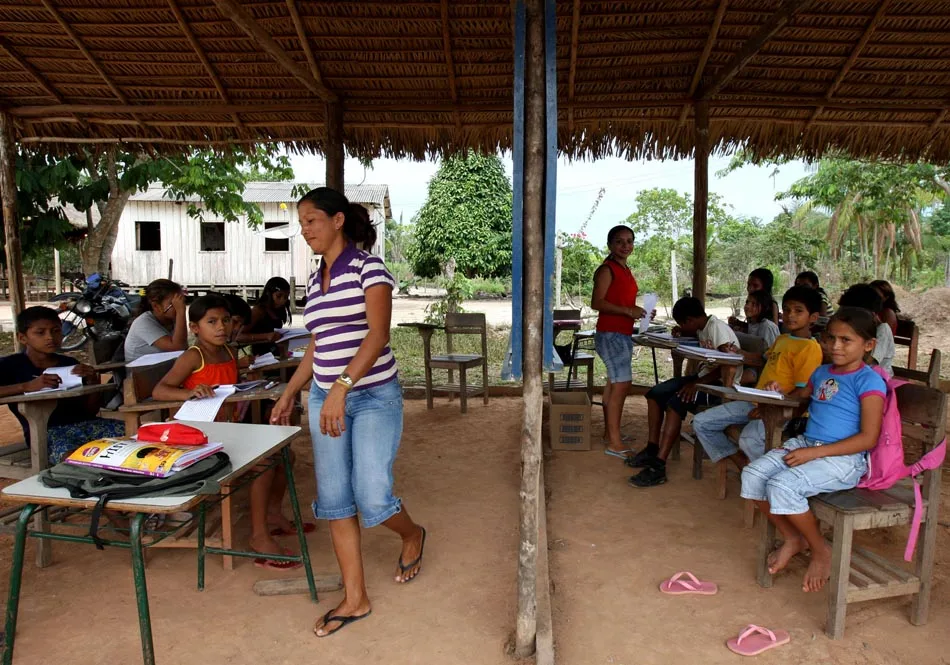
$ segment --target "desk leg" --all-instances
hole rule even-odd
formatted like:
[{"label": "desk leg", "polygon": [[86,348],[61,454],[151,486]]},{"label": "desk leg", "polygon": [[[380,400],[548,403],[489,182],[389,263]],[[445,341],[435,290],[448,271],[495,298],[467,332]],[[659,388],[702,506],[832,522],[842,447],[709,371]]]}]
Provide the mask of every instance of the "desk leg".
[{"label": "desk leg", "polygon": [[28,526],[31,517],[38,507],[34,504],[29,504],[22,509],[17,521],[12,559],[5,623],[5,641],[2,664],[7,665],[12,665],[17,624],[18,606],[21,587],[25,545]]},{"label": "desk leg", "polygon": [[[33,473],[37,474],[48,467],[48,433],[47,429],[49,418],[56,407],[56,400],[48,401],[19,403],[18,408],[28,422],[30,433],[31,464]],[[44,538],[37,543],[36,566],[42,568],[51,564],[51,541]],[[45,532],[49,530],[46,512],[41,510],[34,516],[34,531]]]},{"label": "desk leg", "polygon": [[297,533],[301,556],[309,590],[312,602],[318,603],[316,587],[310,560],[308,546],[299,507],[290,455],[290,448],[288,444],[282,448],[281,454],[287,481],[287,490],[293,514],[295,528]]},{"label": "desk leg", "polygon": [[199,507],[197,530],[197,562],[198,566],[197,577],[197,587],[199,591],[203,591],[205,579],[205,539],[206,517],[206,502],[200,502]]},{"label": "desk leg", "polygon": [[145,572],[144,549],[142,541],[143,526],[146,517],[145,513],[137,513],[132,520],[130,534],[134,585],[135,589],[142,646],[143,664],[148,665],[154,665],[155,661]]},{"label": "desk leg", "polygon": [[[757,567],[757,577],[759,585],[764,588],[772,588],[772,576],[769,572],[767,559],[774,546],[776,535],[776,530],[773,524],[763,514],[761,522],[760,538]],[[764,407],[760,404],[760,410],[766,434],[765,448],[766,452],[781,445],[784,422],[791,416],[791,410],[787,409]]]},{"label": "desk leg", "polygon": [[653,364],[655,383],[656,386],[659,382],[657,361],[656,354],[656,349],[653,347],[651,347],[651,351]]}]

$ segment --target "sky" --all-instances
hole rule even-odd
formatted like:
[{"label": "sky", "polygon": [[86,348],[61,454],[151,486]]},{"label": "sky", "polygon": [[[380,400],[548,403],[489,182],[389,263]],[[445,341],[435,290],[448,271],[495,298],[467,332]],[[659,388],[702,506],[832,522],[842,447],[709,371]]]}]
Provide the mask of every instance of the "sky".
[{"label": "sky", "polygon": [[[598,246],[606,243],[606,234],[610,227],[624,220],[635,208],[635,197],[640,190],[654,188],[671,188],[693,194],[693,161],[629,161],[617,158],[571,162],[563,158],[558,163],[557,209],[557,230],[575,233],[588,216],[600,187],[605,187],[605,194],[586,231],[589,240]],[[777,167],[748,165],[722,178],[715,173],[728,165],[729,157],[710,158],[710,191],[719,193],[737,216],[756,217],[768,221],[783,210],[774,197],[806,174],[805,165],[798,161]],[[372,168],[367,170],[355,159],[348,159],[343,167],[347,184],[367,183],[388,185],[394,218],[409,222],[425,201],[429,181],[438,168],[438,162],[385,159],[374,160]],[[313,183],[325,181],[325,162],[321,157],[310,155],[290,155],[296,180]],[[502,158],[510,179],[513,166],[509,155]]]}]

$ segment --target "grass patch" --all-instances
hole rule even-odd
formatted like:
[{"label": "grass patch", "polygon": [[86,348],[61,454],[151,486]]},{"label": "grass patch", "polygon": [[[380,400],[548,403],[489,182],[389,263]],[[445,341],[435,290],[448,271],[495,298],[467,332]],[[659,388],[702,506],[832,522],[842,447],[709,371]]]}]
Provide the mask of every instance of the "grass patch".
[{"label": "grass patch", "polygon": [[10,332],[0,332],[0,355],[7,355],[13,353],[14,349],[14,334]]}]

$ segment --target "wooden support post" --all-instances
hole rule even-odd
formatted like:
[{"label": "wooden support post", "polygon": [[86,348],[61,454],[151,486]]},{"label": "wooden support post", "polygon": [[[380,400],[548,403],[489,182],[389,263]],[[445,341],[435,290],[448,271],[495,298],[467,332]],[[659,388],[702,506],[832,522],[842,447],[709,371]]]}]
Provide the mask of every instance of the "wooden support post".
[{"label": "wooden support post", "polygon": [[[2,210],[9,295],[11,299],[13,319],[25,309],[26,303],[22,269],[22,258],[16,205],[15,152],[12,117],[6,111],[0,111],[0,194],[2,194]],[[14,349],[19,352],[19,343],[14,335]]]},{"label": "wooden support post", "polygon": [[344,194],[344,147],[343,124],[343,109],[341,103],[327,103],[326,108],[326,121],[327,141],[325,149],[326,163],[326,186]]},{"label": "wooden support post", "polygon": [[545,238],[543,227],[544,212],[546,124],[544,28],[543,21],[544,0],[524,0],[526,33],[525,84],[525,101],[523,237],[524,247],[523,363],[523,424],[521,436],[521,479],[520,536],[518,574],[518,605],[516,631],[515,658],[525,658],[534,653],[537,628],[537,573],[538,549],[547,545],[539,542],[539,503],[543,498],[540,486],[541,440],[543,402],[543,367],[544,254]]},{"label": "wooden support post", "polygon": [[55,294],[58,294],[62,292],[61,267],[61,259],[59,250],[54,247],[54,282]]},{"label": "wooden support post", "polygon": [[707,223],[708,189],[709,131],[709,111],[708,102],[700,101],[695,104],[695,116],[694,139],[695,148],[693,238],[693,268],[692,295],[705,303],[707,277]]},{"label": "wooden support post", "polygon": [[290,293],[290,300],[289,305],[291,314],[297,313],[297,305],[296,303],[297,299],[296,290],[297,292],[296,283],[296,277],[292,275],[289,277]]}]

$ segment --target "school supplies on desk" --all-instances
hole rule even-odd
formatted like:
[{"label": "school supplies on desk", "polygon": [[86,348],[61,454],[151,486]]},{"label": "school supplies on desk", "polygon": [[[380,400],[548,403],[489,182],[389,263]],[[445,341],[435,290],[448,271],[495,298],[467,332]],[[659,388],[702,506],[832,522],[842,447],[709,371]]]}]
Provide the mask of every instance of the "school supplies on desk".
[{"label": "school supplies on desk", "polygon": [[252,370],[271,365],[276,364],[280,361],[273,354],[269,352],[256,357],[254,362],[248,368]]},{"label": "school supplies on desk", "polygon": [[740,363],[744,360],[742,354],[724,352],[713,349],[709,349],[702,347],[681,346],[676,350],[684,356],[695,358],[706,361],[722,361]]},{"label": "school supplies on desk", "polygon": [[235,392],[235,385],[223,385],[214,388],[214,396],[199,399],[193,398],[186,401],[174,416],[175,420],[183,420],[207,422],[213,422],[224,401]]},{"label": "school supplies on desk", "polygon": [[141,442],[148,442],[179,446],[195,446],[207,444],[209,439],[202,430],[185,424],[172,422],[152,423],[142,426],[135,435],[135,439]]},{"label": "school supplies on desk", "polygon": [[254,389],[266,383],[266,380],[251,380],[240,383],[234,385],[235,391],[242,392]]},{"label": "school supplies on desk", "polygon": [[99,468],[162,478],[170,476],[223,449],[223,443],[209,443],[199,446],[177,446],[125,439],[106,438],[93,441],[81,446],[66,458],[66,464]]},{"label": "school supplies on desk", "polygon": [[289,329],[281,329],[277,331],[282,333],[281,337],[276,341],[279,343],[293,339],[310,337],[310,332],[305,328],[291,328]]},{"label": "school supplies on desk", "polygon": [[43,373],[57,376],[61,379],[58,387],[52,387],[46,388],[36,391],[25,392],[24,394],[29,395],[48,392],[68,390],[82,386],[82,378],[78,375],[73,373],[75,365],[72,366],[47,368]]},{"label": "school supplies on desk", "polygon": [[136,359],[127,363],[125,368],[133,368],[144,367],[158,364],[170,360],[177,359],[185,351],[177,350],[178,351],[163,352],[143,355]]},{"label": "school supplies on desk", "polygon": [[769,391],[743,386],[736,386],[735,388],[738,392],[750,395],[772,399],[776,399],[780,400],[785,399],[785,394],[775,391]]}]

